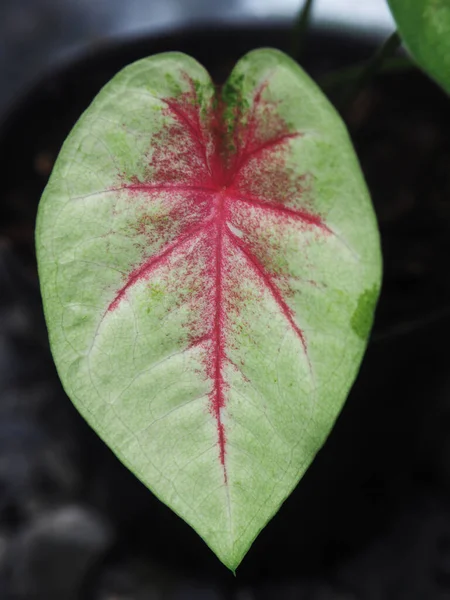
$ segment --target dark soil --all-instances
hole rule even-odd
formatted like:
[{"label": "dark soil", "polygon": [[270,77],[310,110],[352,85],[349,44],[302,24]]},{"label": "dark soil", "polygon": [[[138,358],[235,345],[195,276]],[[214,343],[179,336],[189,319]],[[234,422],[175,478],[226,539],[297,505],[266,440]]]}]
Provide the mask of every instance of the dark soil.
[{"label": "dark soil", "polygon": [[[49,351],[39,294],[33,240],[36,209],[61,144],[75,122],[104,83],[128,62],[162,50],[181,50],[195,56],[220,82],[240,55],[251,48],[270,45],[285,49],[288,38],[285,29],[194,32],[161,39],[140,41],[102,50],[52,74],[35,86],[7,117],[0,131],[1,202],[0,211],[0,594],[1,600],[127,600],[207,598],[264,599],[430,600],[450,598],[450,337],[450,278],[447,267],[450,251],[450,103],[437,87],[416,71],[377,77],[344,112],[371,191],[381,230],[385,264],[385,281],[375,327],[359,377],[331,436],[299,486],[256,541],[234,579],[186,524],[152,496],[118,461],[82,420],[61,388]],[[305,65],[314,77],[368,56],[373,48],[363,42],[316,34],[309,47]]]}]

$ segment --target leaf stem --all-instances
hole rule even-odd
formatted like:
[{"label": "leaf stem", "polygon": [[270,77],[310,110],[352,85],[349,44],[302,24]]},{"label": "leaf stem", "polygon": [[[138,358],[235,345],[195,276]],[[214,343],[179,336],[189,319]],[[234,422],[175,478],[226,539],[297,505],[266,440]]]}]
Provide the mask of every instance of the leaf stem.
[{"label": "leaf stem", "polygon": [[[341,86],[347,85],[356,79],[361,77],[362,73],[366,67],[366,63],[362,63],[338,69],[327,74],[318,79],[317,83],[325,93],[330,93]],[[405,71],[414,68],[415,66],[411,59],[405,56],[394,56],[386,59],[378,70],[378,73],[392,73]]]},{"label": "leaf stem", "polygon": [[358,72],[345,91],[337,105],[341,112],[351,105],[364,87],[369,83],[382,68],[384,63],[389,59],[393,57],[401,44],[401,39],[397,31],[394,31],[383,44]]},{"label": "leaf stem", "polygon": [[305,1],[297,16],[292,33],[291,48],[290,54],[292,58],[299,63],[304,53],[306,42],[306,36],[310,23],[312,8],[314,0],[305,0]]}]

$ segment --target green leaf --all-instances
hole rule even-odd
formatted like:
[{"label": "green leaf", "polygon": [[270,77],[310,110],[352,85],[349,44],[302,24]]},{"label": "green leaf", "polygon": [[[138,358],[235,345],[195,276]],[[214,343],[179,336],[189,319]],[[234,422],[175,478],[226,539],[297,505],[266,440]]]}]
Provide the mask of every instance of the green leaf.
[{"label": "green leaf", "polygon": [[142,60],[122,70],[98,95],[66,140],[40,204],[36,236],[40,279],[52,351],[64,387],[81,414],[136,476],[197,531],[225,565],[235,570],[256,537],[300,480],[330,431],[356,375],[364,351],[379,290],[381,266],[378,231],[369,196],[345,127],[323,94],[294,61],[278,51],[265,49],[252,52],[240,60],[219,94],[203,67],[185,54],[167,53]]},{"label": "green leaf", "polygon": [[450,94],[450,0],[388,0],[392,12],[400,33],[407,47],[417,64],[441,85]]}]

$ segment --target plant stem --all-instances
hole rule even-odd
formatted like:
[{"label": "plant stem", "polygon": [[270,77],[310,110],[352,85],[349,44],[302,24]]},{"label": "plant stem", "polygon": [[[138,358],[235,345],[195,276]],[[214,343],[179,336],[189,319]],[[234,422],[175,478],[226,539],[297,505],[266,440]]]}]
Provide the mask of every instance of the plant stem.
[{"label": "plant stem", "polygon": [[298,62],[300,62],[304,52],[306,41],[306,35],[309,27],[311,15],[312,7],[314,0],[305,0],[303,7],[300,10],[295,22],[292,34],[291,47],[291,57]]},{"label": "plant stem", "polygon": [[353,102],[360,92],[374,77],[382,68],[383,64],[390,58],[392,58],[401,44],[401,39],[397,31],[392,34],[389,37],[377,51],[367,62],[362,68],[350,84],[345,92],[342,96],[338,107],[341,111]]},{"label": "plant stem", "polygon": [[[324,92],[328,93],[341,86],[346,85],[360,77],[366,67],[365,63],[342,68],[331,72],[320,78],[317,82]],[[378,70],[378,73],[392,73],[405,71],[414,68],[415,65],[409,57],[395,56],[386,59]]]}]

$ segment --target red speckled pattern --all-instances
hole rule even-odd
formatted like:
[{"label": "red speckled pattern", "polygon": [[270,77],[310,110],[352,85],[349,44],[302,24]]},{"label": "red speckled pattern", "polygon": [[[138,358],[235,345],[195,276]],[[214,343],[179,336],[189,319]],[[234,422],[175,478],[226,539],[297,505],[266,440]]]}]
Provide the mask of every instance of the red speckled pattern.
[{"label": "red speckled pattern", "polygon": [[291,225],[326,235],[331,232],[311,205],[311,178],[307,173],[300,176],[292,173],[286,166],[290,143],[302,137],[301,132],[291,130],[279,116],[276,104],[264,99],[267,82],[259,87],[249,108],[228,110],[219,99],[202,112],[193,83],[189,91],[176,98],[163,100],[167,125],[155,138],[148,166],[148,176],[139,179],[131,177],[113,189],[127,190],[130,198],[161,198],[165,217],[157,227],[157,216],[143,212],[134,227],[137,232],[146,235],[146,223],[151,223],[151,236],[160,235],[166,240],[158,252],[147,258],[130,272],[108,307],[109,312],[116,311],[136,282],[149,279],[152,273],[184,253],[192,268],[190,303],[196,316],[189,326],[190,345],[202,347],[206,375],[212,383],[210,394],[210,410],[216,420],[219,458],[227,481],[226,458],[226,433],[222,412],[226,408],[227,386],[224,370],[226,363],[233,365],[226,352],[232,343],[230,330],[243,298],[239,279],[251,279],[256,288],[269,292],[287,322],[300,340],[309,364],[307,341],[288,303],[290,291],[287,275],[274,257],[279,251],[276,240]]}]

